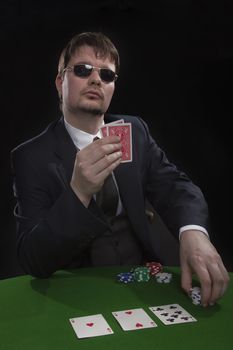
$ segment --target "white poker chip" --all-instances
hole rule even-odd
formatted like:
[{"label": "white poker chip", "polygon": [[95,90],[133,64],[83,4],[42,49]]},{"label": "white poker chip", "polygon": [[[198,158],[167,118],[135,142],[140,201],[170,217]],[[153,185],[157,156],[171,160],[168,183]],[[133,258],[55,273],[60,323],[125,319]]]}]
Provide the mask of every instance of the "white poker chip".
[{"label": "white poker chip", "polygon": [[201,303],[201,291],[200,287],[193,287],[190,292],[190,296],[192,300],[192,303],[195,305],[200,305]]},{"label": "white poker chip", "polygon": [[170,283],[172,278],[172,274],[171,273],[161,272],[159,274],[158,272],[155,276],[156,281],[159,283]]}]

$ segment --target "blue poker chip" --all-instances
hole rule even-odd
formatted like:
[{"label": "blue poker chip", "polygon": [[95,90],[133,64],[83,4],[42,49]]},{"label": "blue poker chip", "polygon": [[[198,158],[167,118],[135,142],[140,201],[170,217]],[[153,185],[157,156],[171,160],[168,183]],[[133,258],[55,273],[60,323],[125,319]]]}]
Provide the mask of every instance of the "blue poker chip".
[{"label": "blue poker chip", "polygon": [[117,275],[117,280],[122,283],[127,283],[134,282],[134,276],[132,272],[123,272]]}]

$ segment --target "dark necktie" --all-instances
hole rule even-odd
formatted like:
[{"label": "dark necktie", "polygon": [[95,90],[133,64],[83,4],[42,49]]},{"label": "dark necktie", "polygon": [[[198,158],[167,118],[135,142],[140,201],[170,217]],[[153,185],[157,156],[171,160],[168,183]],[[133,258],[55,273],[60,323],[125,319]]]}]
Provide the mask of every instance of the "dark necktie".
[{"label": "dark necktie", "polygon": [[[119,197],[115,182],[113,178],[113,174],[111,173],[105,180],[105,181],[101,189],[96,195],[96,201],[97,203],[101,208],[105,214],[106,215],[111,217],[116,215]],[[99,138],[95,137],[93,141],[97,140]]]}]

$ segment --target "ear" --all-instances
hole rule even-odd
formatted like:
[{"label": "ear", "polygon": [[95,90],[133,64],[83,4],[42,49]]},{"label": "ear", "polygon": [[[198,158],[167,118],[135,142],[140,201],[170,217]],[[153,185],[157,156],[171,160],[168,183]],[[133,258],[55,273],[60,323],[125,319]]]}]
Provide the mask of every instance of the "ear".
[{"label": "ear", "polygon": [[61,75],[59,74],[58,74],[55,80],[55,84],[58,92],[58,95],[61,96],[62,94],[62,87],[63,79]]}]

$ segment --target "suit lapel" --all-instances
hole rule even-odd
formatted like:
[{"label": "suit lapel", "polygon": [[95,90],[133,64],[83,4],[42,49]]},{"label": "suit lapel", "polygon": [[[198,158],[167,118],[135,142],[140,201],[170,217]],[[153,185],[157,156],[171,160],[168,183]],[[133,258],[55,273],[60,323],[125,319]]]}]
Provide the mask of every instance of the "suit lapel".
[{"label": "suit lapel", "polygon": [[63,118],[61,118],[58,122],[58,123],[55,129],[56,146],[55,153],[57,157],[60,162],[58,165],[58,170],[64,181],[68,183],[70,182],[73,170],[77,150],[72,140],[65,127]]}]

